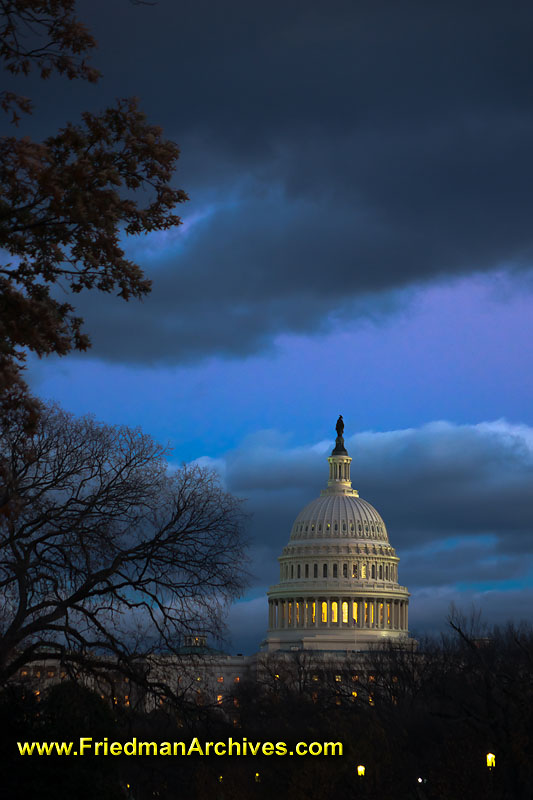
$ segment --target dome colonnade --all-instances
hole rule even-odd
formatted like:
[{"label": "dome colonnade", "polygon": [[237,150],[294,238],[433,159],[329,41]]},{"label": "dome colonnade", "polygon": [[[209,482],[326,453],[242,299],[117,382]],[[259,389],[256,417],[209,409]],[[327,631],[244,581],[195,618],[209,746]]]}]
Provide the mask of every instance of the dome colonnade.
[{"label": "dome colonnade", "polygon": [[386,638],[403,639],[408,638],[408,589],[398,584],[398,557],[389,542],[385,523],[374,507],[360,497],[358,491],[352,488],[350,474],[351,460],[344,446],[342,417],[338,419],[336,445],[329,458],[329,477],[327,487],[319,497],[304,508],[294,522],[289,543],[284,549],[280,558],[280,582],[268,591],[269,605],[268,632],[264,648],[270,651],[285,649],[355,650],[366,649]]}]

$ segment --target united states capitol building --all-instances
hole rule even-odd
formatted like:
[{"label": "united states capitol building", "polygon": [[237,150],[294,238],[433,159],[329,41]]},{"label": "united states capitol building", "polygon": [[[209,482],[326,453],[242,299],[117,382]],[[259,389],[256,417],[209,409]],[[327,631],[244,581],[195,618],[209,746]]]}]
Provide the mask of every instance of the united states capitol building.
[{"label": "united states capitol building", "polygon": [[344,426],[340,416],[337,426],[336,445],[328,458],[329,476],[326,488],[298,514],[292,528],[290,539],[280,558],[280,582],[268,591],[268,632],[263,648],[269,652],[281,650],[356,651],[369,649],[385,639],[407,639],[409,590],[398,583],[398,557],[390,544],[385,523],[374,507],[360,497],[358,491],[352,487],[350,476],[351,459],[345,447],[343,435]]}]

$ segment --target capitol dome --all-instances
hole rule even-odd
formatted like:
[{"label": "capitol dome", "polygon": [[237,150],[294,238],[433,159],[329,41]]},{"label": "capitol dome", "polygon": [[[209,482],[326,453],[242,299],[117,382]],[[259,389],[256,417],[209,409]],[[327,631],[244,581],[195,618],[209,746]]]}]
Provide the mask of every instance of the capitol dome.
[{"label": "capitol dome", "polygon": [[269,628],[265,645],[267,650],[294,649],[351,650],[365,649],[387,638],[399,639],[408,637],[408,590],[398,584],[398,557],[389,542],[387,528],[378,511],[352,488],[350,476],[351,459],[344,446],[342,417],[338,417],[336,445],[329,457],[329,477],[327,485],[319,497],[304,507],[295,519],[288,544],[280,557],[280,582],[269,590]]}]

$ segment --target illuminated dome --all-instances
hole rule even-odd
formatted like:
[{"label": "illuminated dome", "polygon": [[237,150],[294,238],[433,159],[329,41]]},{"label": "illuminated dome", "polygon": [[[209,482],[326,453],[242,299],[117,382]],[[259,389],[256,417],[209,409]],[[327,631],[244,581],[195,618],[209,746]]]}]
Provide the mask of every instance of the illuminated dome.
[{"label": "illuminated dome", "polygon": [[293,525],[289,542],[280,556],[280,582],[269,590],[269,628],[265,646],[267,650],[292,649],[351,650],[365,649],[385,639],[405,639],[408,635],[408,590],[398,584],[398,557],[389,542],[386,526],[380,514],[352,488],[350,476],[351,460],[344,445],[342,416],[338,419],[336,444],[329,458],[329,476],[327,488],[298,514]]}]

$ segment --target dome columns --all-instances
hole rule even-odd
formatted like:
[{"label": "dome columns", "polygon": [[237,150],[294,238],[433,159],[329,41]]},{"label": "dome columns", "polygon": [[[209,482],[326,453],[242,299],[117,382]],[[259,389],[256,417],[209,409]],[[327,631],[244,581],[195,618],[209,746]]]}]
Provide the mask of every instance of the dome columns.
[{"label": "dome columns", "polygon": [[273,598],[269,600],[269,632],[296,629],[302,632],[306,631],[310,633],[318,629],[335,630],[353,630],[394,631],[408,633],[408,602],[407,598],[399,599],[385,598],[373,596],[357,597],[341,595],[335,597],[319,595],[315,597],[293,597],[285,599]]},{"label": "dome columns", "polygon": [[352,459],[347,455],[333,455],[328,457],[329,467],[328,489],[333,490],[352,489],[350,473],[350,467]]}]

